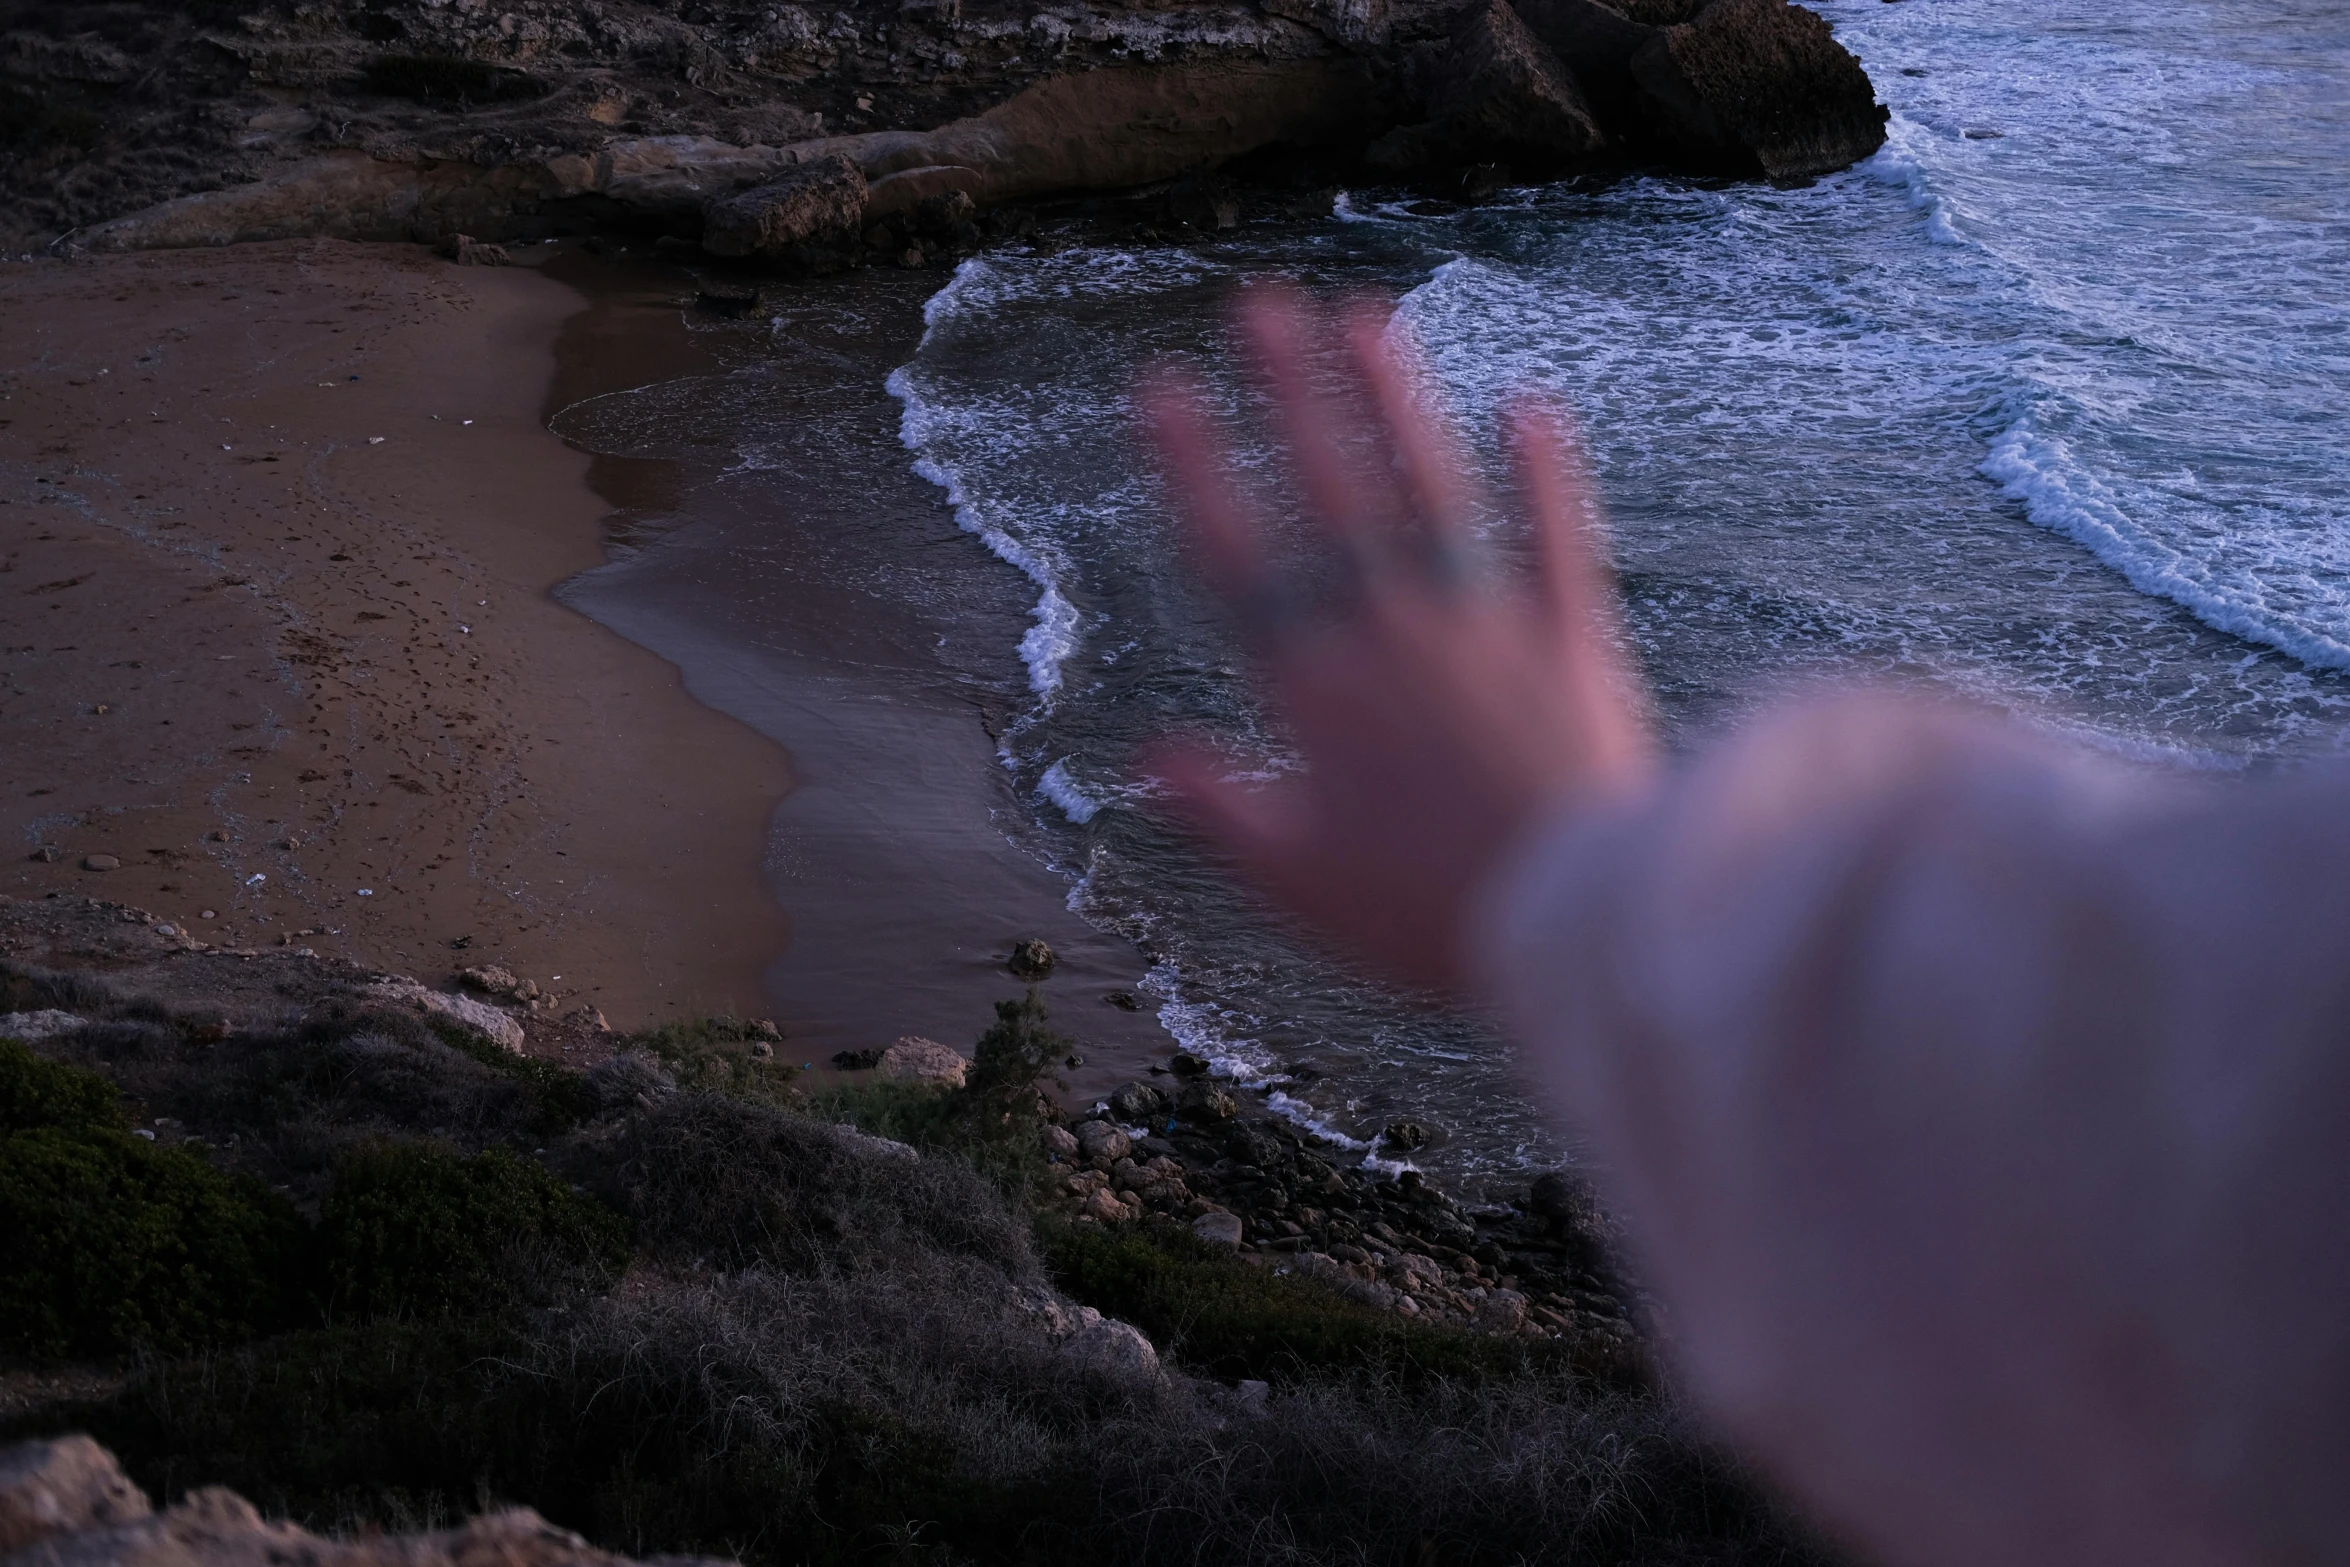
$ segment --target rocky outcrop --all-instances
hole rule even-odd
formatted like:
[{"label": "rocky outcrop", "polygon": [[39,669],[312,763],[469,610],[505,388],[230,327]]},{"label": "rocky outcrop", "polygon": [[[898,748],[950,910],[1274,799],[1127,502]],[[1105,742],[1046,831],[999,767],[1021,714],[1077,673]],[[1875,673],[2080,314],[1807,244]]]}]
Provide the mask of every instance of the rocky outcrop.
[{"label": "rocky outcrop", "polygon": [[1626,0],[1620,8],[1590,0],[1514,0],[1529,29],[1554,51],[1581,85],[1603,130],[1626,152],[1666,166],[1746,177],[1803,178],[1847,166],[1882,146],[1886,117],[1859,62],[1836,41],[1822,17],[1788,0],[1712,0],[1692,6],[1679,0]]},{"label": "rocky outcrop", "polygon": [[1758,171],[1774,179],[1804,178],[1843,168],[1881,147],[1887,118],[1860,63],[1836,42],[1825,20],[1788,0],[1714,0],[1689,23],[1664,29],[1632,61],[1632,72],[1652,101],[1668,110],[1658,122],[1666,145],[1692,165],[1714,164],[1736,174]]},{"label": "rocky outcrop", "polygon": [[924,1086],[958,1088],[964,1087],[970,1061],[945,1045],[915,1036],[905,1036],[886,1048],[878,1058],[877,1069],[882,1078]]},{"label": "rocky outcrop", "polygon": [[862,171],[851,157],[837,153],[796,166],[776,179],[745,191],[713,198],[704,206],[703,249],[720,257],[785,261],[804,254],[809,247],[849,243],[861,233],[868,200],[868,184]]},{"label": "rocky outcrop", "polygon": [[1607,154],[1608,144],[1573,73],[1528,27],[1506,0],[1479,0],[1462,11],[1446,51],[1429,74],[1426,97],[1429,121],[1393,131],[1372,146],[1368,155],[1374,166],[1410,177],[1464,164],[1501,160],[1529,173],[1556,173],[1592,166]]},{"label": "rocky outcrop", "polygon": [[[246,1500],[223,1488],[200,1489],[160,1514],[98,1444],[79,1436],[0,1450],[0,1562],[7,1567],[487,1567],[626,1567],[627,1560],[593,1548],[577,1535],[554,1527],[528,1508],[483,1515],[457,1530],[329,1540],[287,1523],[267,1521]],[[685,1559],[664,1558],[673,1567],[689,1567]]]},{"label": "rocky outcrop", "polygon": [[[733,15],[694,23],[616,3],[585,28],[572,8],[515,0],[512,11],[311,0],[298,23],[258,0],[236,36],[202,34],[200,74],[164,46],[187,29],[183,11],[122,0],[103,13],[126,46],[74,33],[71,18],[7,36],[0,69],[0,117],[35,116],[50,98],[113,104],[122,80],[174,80],[238,133],[215,149],[200,188],[61,235],[92,249],[141,249],[317,235],[364,240],[471,238],[479,244],[620,226],[708,240],[713,253],[749,260],[859,261],[850,230],[952,197],[982,209],[1039,197],[1137,188],[1250,158],[1285,157],[1343,173],[1367,153],[1374,178],[1496,162],[1528,176],[1609,163],[1793,178],[1843,165],[1881,143],[1883,118],[1861,69],[1815,14],[1778,0],[1267,0],[1243,9],[1197,0],[1159,0],[1148,10],[1040,12],[1023,20],[964,14],[958,5],[853,6],[826,19],[786,5],[740,36]],[[73,145],[57,141],[38,168],[0,152],[0,191],[43,183],[57,212],[86,212],[97,190],[155,189],[163,177],[72,177]],[[0,195],[0,231],[25,232],[47,208],[28,194],[21,212]],[[243,80],[306,95],[300,109],[226,93]],[[90,115],[59,108],[51,142]],[[172,157],[202,162],[183,136]]]}]

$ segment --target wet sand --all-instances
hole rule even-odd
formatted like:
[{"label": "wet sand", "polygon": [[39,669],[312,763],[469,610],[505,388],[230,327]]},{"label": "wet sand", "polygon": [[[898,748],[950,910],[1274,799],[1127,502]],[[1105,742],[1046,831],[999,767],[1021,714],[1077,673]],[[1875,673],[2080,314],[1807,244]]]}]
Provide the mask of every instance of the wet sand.
[{"label": "wet sand", "polygon": [[527,269],[456,268],[411,247],[305,242],[0,267],[0,840],[9,846],[0,887],[20,898],[68,888],[150,909],[223,946],[293,942],[432,980],[458,965],[497,961],[623,1026],[700,1012],[766,1013],[763,975],[789,933],[759,869],[766,820],[791,779],[779,747],[689,699],[671,665],[553,601],[554,585],[603,561],[605,503],[586,482],[589,462],[543,428],[557,333],[583,304],[576,291]]},{"label": "wet sand", "polygon": [[884,379],[920,339],[923,301],[944,276],[885,274],[817,281],[774,293],[772,309],[739,324],[679,311],[692,285],[673,271],[635,270],[575,257],[558,264],[593,300],[562,334],[557,401],[577,388],[669,384],[676,393],[559,407],[553,426],[598,456],[590,480],[613,505],[614,560],[563,585],[561,599],[682,667],[689,692],[788,749],[796,782],[771,821],[764,870],[795,931],[767,972],[776,1015],[805,1061],[913,1031],[968,1050],[999,1000],[1021,992],[1004,965],[1015,941],[1041,936],[1061,955],[1043,995],[1085,1060],[1063,1073],[1074,1096],[1100,1095],[1172,1048],[1150,1011],[1126,1012],[1104,1000],[1139,983],[1147,964],[1131,943],[1099,932],[1068,910],[1068,880],[1042,862],[991,732],[1029,700],[1017,651],[1035,589],[958,528],[940,490],[912,474]]},{"label": "wet sand", "polygon": [[[1169,1047],[1153,1019],[1103,1002],[1142,977],[1140,954],[1068,913],[1066,881],[1018,844],[1023,821],[989,730],[1015,704],[1027,586],[958,531],[938,492],[909,473],[881,378],[919,335],[924,277],[812,291],[814,306],[860,317],[847,352],[784,360],[781,394],[847,400],[845,446],[747,487],[728,478],[725,441],[693,436],[684,454],[608,455],[549,433],[548,418],[600,395],[712,372],[728,345],[685,324],[692,280],[671,267],[613,265],[558,246],[522,252],[545,268],[457,268],[412,247],[307,242],[0,267],[0,843],[0,889],[20,898],[69,889],[149,909],[222,946],[300,945],[435,981],[457,966],[496,961],[625,1027],[705,1012],[778,1017],[806,1060],[916,1031],[969,1049],[997,1000],[1020,991],[1002,965],[1014,941],[1041,935],[1064,954],[1045,994],[1087,1058],[1069,1086],[1097,1094]],[[941,662],[919,593],[832,572],[840,538],[876,529],[946,561],[960,632],[986,646],[978,669]],[[727,552],[747,534],[781,553],[781,573],[744,581]]]}]

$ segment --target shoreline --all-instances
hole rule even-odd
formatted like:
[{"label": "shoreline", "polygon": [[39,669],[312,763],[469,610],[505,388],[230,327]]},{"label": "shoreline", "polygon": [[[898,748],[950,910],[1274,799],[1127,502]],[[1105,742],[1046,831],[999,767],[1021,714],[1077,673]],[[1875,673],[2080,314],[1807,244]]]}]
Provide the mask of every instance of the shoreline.
[{"label": "shoreline", "polygon": [[70,890],[153,908],[219,946],[292,942],[395,973],[497,963],[625,1027],[707,1012],[764,1013],[762,970],[790,928],[760,879],[755,847],[791,776],[779,749],[688,698],[674,668],[557,603],[555,585],[603,562],[606,505],[587,485],[589,463],[544,428],[557,334],[583,307],[578,293],[528,268],[456,268],[412,247],[302,241],[212,251],[0,266],[8,371],[0,394],[0,582],[8,693],[0,718],[9,789],[0,829],[21,846],[0,883],[18,898]]},{"label": "shoreline", "polygon": [[[853,361],[816,360],[811,395],[864,394],[861,459],[789,475],[749,496],[691,460],[604,454],[549,427],[567,406],[716,369],[723,346],[683,324],[692,279],[670,265],[605,261],[570,246],[524,249],[513,268],[456,267],[414,247],[307,241],[0,267],[12,372],[0,388],[0,580],[53,592],[0,594],[9,699],[0,704],[13,855],[0,889],[20,899],[68,891],[130,904],[223,949],[286,945],[436,982],[458,969],[495,964],[622,1030],[706,1014],[778,1018],[805,1063],[915,1032],[965,1049],[1019,985],[1003,968],[1013,943],[1041,936],[1063,957],[1045,992],[1086,1058],[1066,1074],[1072,1099],[1095,1099],[1174,1047],[1154,1018],[1099,1004],[1144,974],[1140,953],[1068,912],[1066,880],[1013,841],[1024,825],[988,735],[1015,699],[934,659],[919,614],[820,577],[734,615],[672,591],[706,561],[696,540],[724,526],[781,532],[812,555],[841,527],[912,529],[930,544],[978,549],[904,458],[881,380],[933,279],[812,286],[881,318]],[[1024,624],[1023,584],[1006,583],[1005,625]],[[1013,634],[988,655],[1017,672]]]}]

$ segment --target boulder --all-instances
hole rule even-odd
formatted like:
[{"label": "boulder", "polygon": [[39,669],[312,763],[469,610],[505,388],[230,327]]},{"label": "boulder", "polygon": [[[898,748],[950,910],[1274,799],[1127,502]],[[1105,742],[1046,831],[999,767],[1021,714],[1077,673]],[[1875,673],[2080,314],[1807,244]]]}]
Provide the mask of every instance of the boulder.
[{"label": "boulder", "polygon": [[1192,1232],[1201,1239],[1217,1245],[1238,1246],[1242,1241],[1244,1230],[1243,1222],[1238,1215],[1227,1212],[1216,1211],[1200,1214],[1192,1220]]},{"label": "boulder", "polygon": [[878,1075],[889,1080],[960,1089],[964,1086],[970,1062],[949,1047],[917,1036],[903,1036],[883,1051],[877,1063]]},{"label": "boulder", "polygon": [[1183,1089],[1176,1103],[1177,1113],[1185,1120],[1206,1123],[1229,1121],[1238,1114],[1239,1105],[1231,1094],[1205,1081],[1193,1081]]},{"label": "boulder", "polygon": [[1112,1122],[1100,1120],[1080,1122],[1073,1132],[1081,1156],[1090,1163],[1110,1164],[1131,1154],[1132,1140]]},{"label": "boulder", "polygon": [[1039,1128],[1039,1140],[1044,1152],[1051,1157],[1066,1161],[1075,1159],[1078,1155],[1080,1146],[1078,1140],[1066,1127],[1047,1122]]},{"label": "boulder", "polygon": [[1109,1111],[1119,1120],[1131,1124],[1148,1124],[1163,1119],[1173,1107],[1168,1094],[1154,1086],[1138,1081],[1128,1081],[1113,1091],[1108,1098]]},{"label": "boulder", "polygon": [[1382,1132],[1382,1140],[1389,1148],[1406,1152],[1419,1150],[1427,1145],[1431,1137],[1429,1129],[1422,1123],[1407,1119],[1389,1122]]},{"label": "boulder", "polygon": [[433,991],[409,979],[388,979],[372,986],[364,993],[372,999],[410,1005],[445,1018],[482,1035],[517,1055],[525,1049],[526,1035],[520,1022],[499,1008],[468,997]]},{"label": "boulder", "polygon": [[1188,1079],[1205,1077],[1210,1069],[1209,1060],[1192,1053],[1179,1051],[1171,1058],[1170,1068],[1176,1076]]},{"label": "boulder", "polygon": [[1713,0],[1690,23],[1664,29],[1633,56],[1630,69],[1650,103],[1657,138],[1684,160],[1735,174],[1761,173],[1773,179],[1799,179],[1837,170],[1872,154],[1883,144],[1889,111],[1876,103],[1872,85],[1857,59],[1837,42],[1824,18],[1787,0]]},{"label": "boulder", "polygon": [[1575,76],[1504,0],[1485,0],[1463,11],[1431,82],[1428,105],[1433,126],[1455,156],[1468,160],[1497,157],[1549,170],[1589,163],[1608,143]]},{"label": "boulder", "polygon": [[1015,943],[1007,966],[1014,977],[1029,981],[1041,980],[1048,976],[1057,965],[1057,956],[1049,944],[1040,939],[1032,938]]},{"label": "boulder", "polygon": [[1063,1341],[1058,1352],[1069,1361],[1097,1375],[1126,1379],[1155,1376],[1159,1369],[1159,1356],[1147,1337],[1130,1324],[1096,1315]]},{"label": "boulder", "polygon": [[852,243],[862,231],[867,195],[866,177],[854,159],[840,152],[797,165],[773,180],[744,191],[711,198],[703,207],[703,249],[716,256],[780,261],[799,257],[811,249]]},{"label": "boulder", "polygon": [[1513,7],[1532,33],[1573,76],[1602,130],[1618,143],[1637,144],[1646,141],[1648,116],[1645,95],[1632,74],[1632,58],[1661,34],[1662,28],[1641,23],[1596,0],[1513,0]]},{"label": "boulder", "polygon": [[5,1556],[48,1536],[120,1523],[147,1517],[152,1509],[147,1495],[124,1475],[110,1454],[87,1436],[74,1435],[51,1441],[28,1442],[0,1451],[0,1556]]}]

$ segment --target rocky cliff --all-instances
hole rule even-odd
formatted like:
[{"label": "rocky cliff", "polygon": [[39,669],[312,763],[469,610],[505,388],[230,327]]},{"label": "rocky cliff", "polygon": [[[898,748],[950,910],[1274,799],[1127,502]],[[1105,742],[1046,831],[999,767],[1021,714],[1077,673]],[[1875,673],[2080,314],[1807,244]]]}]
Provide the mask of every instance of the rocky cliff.
[{"label": "rocky cliff", "polygon": [[[1147,7],[1060,0],[848,0],[841,6],[702,4],[687,0],[87,0],[18,10],[0,41],[0,244],[142,248],[321,233],[368,239],[513,238],[623,226],[698,240],[714,203],[733,202],[744,254],[788,262],[856,260],[871,221],[936,202],[960,211],[1064,193],[1133,188],[1221,167],[1276,179],[1362,177],[1457,187],[1463,179],[1650,166],[1747,177],[1804,178],[1864,157],[1881,142],[1883,115],[1864,72],[1813,12],[1777,0],[1156,0]],[[803,170],[845,158],[866,188],[810,201]],[[780,180],[780,212],[740,211],[744,196]]]}]

